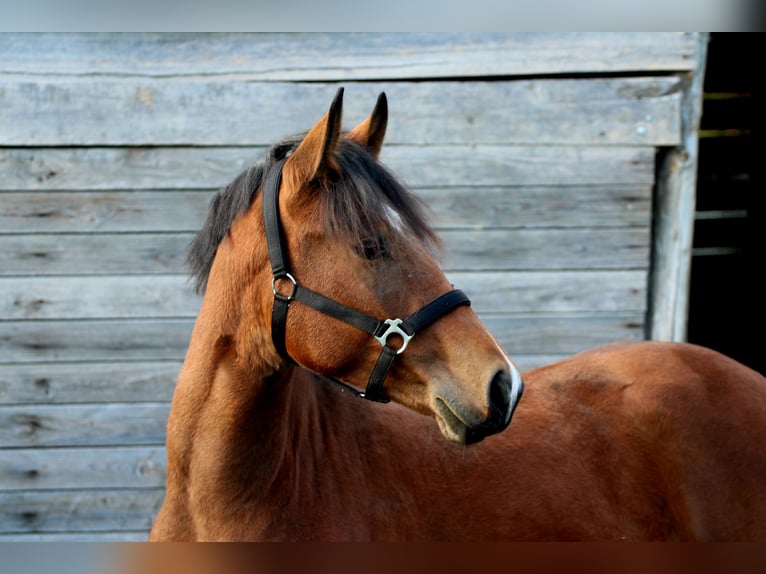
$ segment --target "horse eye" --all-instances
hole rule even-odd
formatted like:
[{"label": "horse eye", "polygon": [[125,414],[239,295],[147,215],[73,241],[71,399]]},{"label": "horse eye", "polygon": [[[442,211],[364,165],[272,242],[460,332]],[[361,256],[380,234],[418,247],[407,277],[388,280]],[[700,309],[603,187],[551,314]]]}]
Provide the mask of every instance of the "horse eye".
[{"label": "horse eye", "polygon": [[362,240],[361,247],[361,253],[366,259],[371,260],[390,257],[390,255],[385,240],[381,235],[375,238],[366,238]]}]

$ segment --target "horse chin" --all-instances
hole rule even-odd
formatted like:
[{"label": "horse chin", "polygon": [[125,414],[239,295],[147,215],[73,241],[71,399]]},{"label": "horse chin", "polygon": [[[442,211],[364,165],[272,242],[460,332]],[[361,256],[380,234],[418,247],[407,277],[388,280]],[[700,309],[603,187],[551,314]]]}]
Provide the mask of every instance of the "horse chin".
[{"label": "horse chin", "polygon": [[435,417],[438,426],[444,437],[448,440],[459,444],[468,445],[474,444],[481,441],[486,435],[483,433],[474,431],[459,418],[445,401],[441,399],[437,399]]},{"label": "horse chin", "polygon": [[467,428],[458,426],[451,426],[443,417],[436,415],[436,421],[439,429],[444,437],[449,441],[460,444],[466,444]]}]

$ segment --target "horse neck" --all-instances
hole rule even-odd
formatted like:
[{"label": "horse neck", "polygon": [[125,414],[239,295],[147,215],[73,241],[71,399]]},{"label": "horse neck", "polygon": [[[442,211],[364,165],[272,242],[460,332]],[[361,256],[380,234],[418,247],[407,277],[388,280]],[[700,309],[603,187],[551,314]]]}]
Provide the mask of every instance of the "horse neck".
[{"label": "horse neck", "polygon": [[266,327],[253,322],[251,316],[247,316],[248,324],[243,324],[248,311],[240,307],[260,300],[255,294],[246,292],[239,296],[222,295],[217,284],[210,283],[196,322],[185,361],[179,375],[168,427],[168,457],[179,470],[168,480],[193,481],[192,469],[202,469],[212,479],[216,474],[244,476],[265,490],[293,454],[297,434],[309,432],[307,427],[318,426],[317,387],[299,379],[298,370],[283,365],[271,343],[270,332]]}]

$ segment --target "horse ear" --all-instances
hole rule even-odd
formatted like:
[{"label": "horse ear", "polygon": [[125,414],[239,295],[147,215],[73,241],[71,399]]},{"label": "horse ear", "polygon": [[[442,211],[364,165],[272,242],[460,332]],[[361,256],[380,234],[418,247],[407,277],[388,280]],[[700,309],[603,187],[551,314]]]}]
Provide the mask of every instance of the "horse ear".
[{"label": "horse ear", "polygon": [[297,148],[288,159],[285,165],[285,173],[291,174],[293,189],[296,189],[321,177],[328,167],[335,167],[332,157],[340,139],[341,130],[342,103],[344,90],[341,86],[338,90],[328,111],[307,134]]},{"label": "horse ear", "polygon": [[348,133],[347,138],[367,148],[370,153],[377,159],[381,149],[387,126],[388,114],[387,98],[383,91],[378,97],[375,107],[369,117]]}]

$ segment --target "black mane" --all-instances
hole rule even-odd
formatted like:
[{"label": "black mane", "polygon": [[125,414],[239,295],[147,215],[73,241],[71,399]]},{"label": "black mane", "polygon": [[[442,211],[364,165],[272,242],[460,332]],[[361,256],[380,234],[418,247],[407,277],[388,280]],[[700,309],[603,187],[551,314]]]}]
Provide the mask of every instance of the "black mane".
[{"label": "black mane", "polygon": [[[424,217],[422,204],[361,146],[347,140],[341,140],[334,155],[339,169],[338,177],[332,178],[331,189],[324,193],[321,211],[327,233],[342,237],[361,246],[374,230],[387,229],[410,234],[430,246],[438,246],[438,240]],[[218,246],[228,233],[235,219],[246,212],[260,189],[265,175],[274,164],[294,151],[302,140],[303,135],[286,139],[271,148],[261,160],[241,173],[227,186],[217,192],[211,201],[206,221],[190,245],[187,259],[196,292],[204,292]],[[396,214],[393,221],[391,211]]]}]

